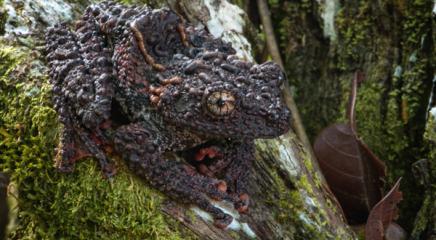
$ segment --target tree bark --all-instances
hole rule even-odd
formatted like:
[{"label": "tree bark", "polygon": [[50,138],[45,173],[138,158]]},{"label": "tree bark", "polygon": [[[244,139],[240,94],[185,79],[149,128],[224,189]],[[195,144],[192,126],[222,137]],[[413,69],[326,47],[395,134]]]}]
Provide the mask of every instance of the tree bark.
[{"label": "tree bark", "polygon": [[[57,144],[60,127],[50,101],[50,86],[47,80],[44,52],[43,30],[56,22],[75,19],[88,2],[73,3],[66,1],[48,1],[40,2],[25,0],[12,2],[4,0],[2,12],[9,15],[2,24],[5,30],[0,45],[0,150],[0,170],[10,173],[14,191],[9,197],[19,205],[12,209],[16,216],[11,222],[9,235],[11,239],[39,238],[50,239],[64,238],[109,239],[125,238],[132,239],[236,239],[356,239],[343,219],[340,208],[329,193],[315,161],[296,137],[292,130],[285,135],[273,140],[257,140],[256,162],[251,172],[249,191],[252,201],[249,213],[241,216],[233,212],[236,221],[225,231],[214,227],[209,216],[194,206],[186,206],[166,198],[129,173],[122,160],[117,160],[118,174],[111,182],[100,178],[100,172],[93,161],[79,162],[73,174],[58,174],[53,166],[53,150]],[[170,2],[170,6],[191,22],[203,24],[216,36],[231,42],[242,58],[251,59],[250,44],[244,36],[248,19],[239,8],[223,0],[209,1],[184,1]],[[225,209],[232,210],[224,203],[215,203]]]},{"label": "tree bark", "polygon": [[[426,137],[425,127],[428,120],[429,101],[431,92],[435,92],[432,81],[435,75],[434,32],[435,26],[433,9],[434,1],[399,1],[395,0],[371,1],[345,1],[341,0],[309,1],[275,1],[271,8],[277,36],[280,41],[280,48],[288,76],[309,137],[313,140],[322,129],[335,122],[345,122],[345,112],[352,76],[355,70],[361,70],[366,76],[358,91],[356,114],[358,133],[369,146],[388,166],[387,190],[398,178],[402,177],[401,189],[405,199],[399,204],[401,208],[399,222],[411,234],[413,239],[424,239],[426,235],[434,226],[434,221],[421,221],[423,212],[435,212],[434,203],[432,207],[428,200],[435,198],[428,192],[435,187],[421,186],[412,173],[413,164],[423,158],[434,162],[434,143],[430,144]],[[424,204],[421,216],[414,220],[422,202]],[[434,165],[430,164],[428,171],[434,171]]]}]

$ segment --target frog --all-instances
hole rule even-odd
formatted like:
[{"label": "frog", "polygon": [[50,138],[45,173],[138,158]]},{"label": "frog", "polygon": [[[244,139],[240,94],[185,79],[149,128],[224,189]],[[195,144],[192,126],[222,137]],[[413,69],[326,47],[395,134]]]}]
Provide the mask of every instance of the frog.
[{"label": "frog", "polygon": [[62,127],[54,165],[61,172],[73,172],[75,162],[88,156],[98,161],[104,177],[111,179],[117,172],[112,156],[119,156],[126,164],[131,172],[168,197],[181,203],[195,205],[213,216],[215,227],[226,228],[234,218],[215,205],[214,201],[229,201],[239,213],[247,213],[250,200],[247,189],[249,173],[255,157],[255,139],[274,138],[287,132],[290,127],[291,114],[284,101],[282,90],[286,77],[280,66],[270,61],[258,64],[242,59],[230,43],[211,35],[207,29],[187,22],[181,15],[168,8],[153,9],[147,6],[129,6],[109,1],[89,5],[72,28],[67,22],[58,23],[46,30],[46,49],[53,104]]}]

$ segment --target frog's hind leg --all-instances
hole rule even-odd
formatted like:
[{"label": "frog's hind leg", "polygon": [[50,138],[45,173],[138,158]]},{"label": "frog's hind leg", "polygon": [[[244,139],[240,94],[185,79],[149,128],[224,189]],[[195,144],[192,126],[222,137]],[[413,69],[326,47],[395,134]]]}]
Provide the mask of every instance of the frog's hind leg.
[{"label": "frog's hind leg", "polygon": [[78,84],[74,80],[67,82],[67,79],[70,74],[82,71],[84,62],[80,57],[77,44],[77,38],[68,28],[66,24],[59,24],[48,30],[46,36],[46,49],[48,53],[47,58],[50,69],[50,81],[53,87],[52,90],[54,106],[59,116],[59,121],[64,125],[61,134],[60,143],[59,143],[55,160],[55,166],[60,170],[65,172],[72,171],[75,161],[81,158],[89,155],[86,151],[76,146],[76,134],[74,128],[74,113],[70,102],[73,101],[72,97],[76,97],[74,93],[70,93],[69,84]]},{"label": "frog's hind leg", "polygon": [[83,126],[91,130],[96,128],[110,117],[111,103],[112,102],[114,77],[112,73],[111,52],[106,46],[106,41],[99,35],[97,23],[82,20],[78,24],[78,29],[76,33],[71,32],[65,24],[58,25],[48,30],[47,37],[47,49],[49,53],[47,57],[51,69],[50,74],[54,95],[55,105],[59,105],[61,102],[69,105],[71,113],[79,117]]},{"label": "frog's hind leg", "polygon": [[[69,171],[73,170],[74,162],[83,157],[92,156],[97,157],[106,176],[111,176],[113,171],[107,171],[111,168],[108,160],[103,152],[99,143],[93,140],[92,135],[101,135],[101,125],[105,123],[110,116],[111,98],[113,90],[112,85],[111,65],[109,55],[104,47],[104,40],[99,38],[96,29],[87,31],[83,25],[82,31],[77,34],[71,32],[66,24],[59,24],[48,30],[46,37],[49,64],[50,68],[50,80],[53,87],[53,96],[54,106],[59,115],[59,120],[64,125],[58,150],[56,165],[60,170]],[[91,28],[96,26],[88,26]]]},{"label": "frog's hind leg", "polygon": [[61,133],[61,138],[59,146],[58,144],[57,154],[55,158],[55,165],[61,172],[69,172],[73,171],[75,162],[87,157],[92,157],[97,158],[98,161],[105,177],[109,178],[116,174],[116,170],[111,162],[110,162],[102,148],[106,147],[102,139],[95,134],[89,134],[85,129],[75,129],[68,125],[64,125],[64,129]]},{"label": "frog's hind leg", "polygon": [[[213,145],[203,148],[198,149],[194,157],[200,173],[207,176],[223,175],[228,187],[227,192],[240,199],[240,201],[235,203],[235,208],[241,213],[245,213],[248,211],[249,197],[247,189],[248,181],[249,169],[251,169],[253,158],[254,160],[254,145],[253,141],[234,141],[221,145]],[[209,158],[207,163],[201,163],[205,158]]]},{"label": "frog's hind leg", "polygon": [[61,133],[61,139],[59,144],[58,144],[56,157],[55,158],[55,167],[62,172],[69,172],[73,171],[74,165],[75,162],[83,158],[92,156],[86,149],[79,145],[75,139],[75,133],[70,129],[64,127]]}]

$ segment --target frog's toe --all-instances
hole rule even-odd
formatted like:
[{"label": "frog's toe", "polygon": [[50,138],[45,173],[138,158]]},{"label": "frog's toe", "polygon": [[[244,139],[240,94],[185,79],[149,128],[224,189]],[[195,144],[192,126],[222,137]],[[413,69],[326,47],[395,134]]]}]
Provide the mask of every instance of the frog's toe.
[{"label": "frog's toe", "polygon": [[102,170],[103,174],[106,179],[110,179],[114,176],[116,175],[117,171],[116,166],[115,168],[114,164],[109,163],[105,162],[104,163],[100,162],[101,167],[102,165]]},{"label": "frog's toe", "polygon": [[218,157],[221,157],[222,154],[220,152],[218,148],[214,147],[205,147],[207,148],[202,148],[196,152],[195,157],[194,157],[196,161],[202,161],[207,157],[211,159]]},{"label": "frog's toe", "polygon": [[226,228],[232,221],[233,217],[223,211],[212,204],[209,199],[200,192],[190,192],[188,198],[191,203],[195,204],[202,209],[211,214],[214,220],[214,225],[219,228],[222,229]]},{"label": "frog's toe", "polygon": [[55,159],[55,166],[59,171],[64,172],[71,172],[74,170],[74,166],[75,162],[81,159],[92,156],[88,151],[84,149],[76,143],[72,142],[67,138],[63,138],[57,149],[57,153]]},{"label": "frog's toe", "polygon": [[239,195],[239,201],[235,202],[234,206],[236,210],[240,213],[247,213],[249,208],[248,209],[249,203],[249,195],[245,193]]},{"label": "frog's toe", "polygon": [[216,185],[216,186],[218,190],[219,191],[225,193],[227,190],[227,185],[225,181],[219,181]]},{"label": "frog's toe", "polygon": [[217,228],[224,229],[233,221],[233,217],[227,214],[224,214],[226,215],[222,218],[215,218],[214,220],[214,224]]}]

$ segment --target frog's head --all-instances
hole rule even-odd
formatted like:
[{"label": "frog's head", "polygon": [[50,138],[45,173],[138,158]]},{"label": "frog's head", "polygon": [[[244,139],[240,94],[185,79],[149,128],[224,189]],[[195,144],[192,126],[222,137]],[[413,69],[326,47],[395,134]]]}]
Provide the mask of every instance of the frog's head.
[{"label": "frog's head", "polygon": [[138,56],[152,66],[153,70],[142,75],[146,78],[148,83],[155,83],[148,86],[149,101],[156,107],[158,113],[162,115],[165,121],[171,124],[208,138],[222,137],[239,138],[266,138],[279,136],[289,129],[290,113],[283,100],[280,87],[285,80],[285,76],[277,64],[270,62],[257,65],[241,60],[234,55],[235,51],[230,44],[212,36],[204,29],[197,29],[190,25],[185,25],[178,15],[168,10],[161,10],[160,14],[141,15],[129,25],[138,46]]},{"label": "frog's head", "polygon": [[220,52],[210,52],[206,51],[189,60],[179,61],[181,70],[167,81],[177,82],[177,84],[169,84],[161,91],[158,104],[159,112],[163,115],[165,120],[174,125],[189,129],[194,133],[209,137],[250,138],[270,138],[278,136],[284,133],[289,129],[290,113],[283,100],[281,86],[286,79],[282,71],[278,65],[272,62],[256,65],[240,60],[233,55],[226,56]]}]

